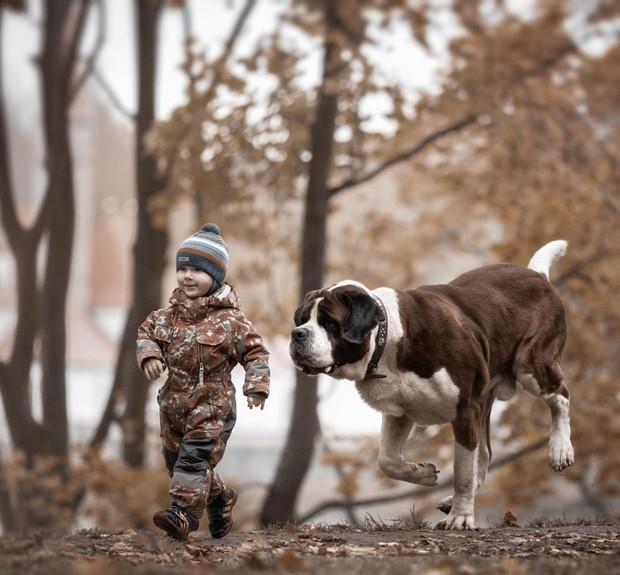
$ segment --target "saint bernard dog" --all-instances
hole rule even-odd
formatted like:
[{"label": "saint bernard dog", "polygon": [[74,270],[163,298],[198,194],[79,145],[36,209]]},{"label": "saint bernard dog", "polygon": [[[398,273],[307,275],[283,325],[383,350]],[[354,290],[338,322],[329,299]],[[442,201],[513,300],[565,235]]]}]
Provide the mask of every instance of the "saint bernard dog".
[{"label": "saint bernard dog", "polygon": [[551,415],[549,465],[558,472],[574,464],[574,451],[570,439],[569,394],[560,364],[567,333],[565,311],[560,296],[549,280],[549,267],[566,252],[567,241],[559,240],[548,243],[534,254],[527,267],[507,264],[490,265],[467,272],[447,284],[425,286],[405,291],[382,287],[371,291],[356,281],[342,281],[330,287],[308,293],[296,311],[289,352],[296,366],[308,374],[326,373],[335,378],[353,380],[363,400],[383,414],[378,465],[391,478],[426,486],[436,485],[438,471],[433,463],[414,463],[403,459],[403,447],[414,426],[451,423],[455,440],[453,494],[439,501],[438,508],[448,515],[435,526],[440,529],[474,529],[474,497],[485,478],[491,455],[489,428],[491,407],[495,399],[508,400],[516,392],[516,383],[548,405]]}]

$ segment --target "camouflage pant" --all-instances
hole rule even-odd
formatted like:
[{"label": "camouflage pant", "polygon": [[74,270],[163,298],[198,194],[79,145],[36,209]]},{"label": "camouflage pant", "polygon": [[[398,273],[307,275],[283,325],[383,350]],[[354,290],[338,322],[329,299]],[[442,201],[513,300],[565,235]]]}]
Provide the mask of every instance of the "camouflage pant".
[{"label": "camouflage pant", "polygon": [[161,433],[164,457],[168,472],[172,479],[170,493],[172,504],[184,508],[199,519],[204,512],[205,506],[221,493],[225,488],[224,482],[214,471],[214,467],[222,460],[227,441],[236,422],[236,410],[234,389],[218,394],[218,400],[215,405],[209,402],[192,402],[185,392],[165,392],[159,399]]}]

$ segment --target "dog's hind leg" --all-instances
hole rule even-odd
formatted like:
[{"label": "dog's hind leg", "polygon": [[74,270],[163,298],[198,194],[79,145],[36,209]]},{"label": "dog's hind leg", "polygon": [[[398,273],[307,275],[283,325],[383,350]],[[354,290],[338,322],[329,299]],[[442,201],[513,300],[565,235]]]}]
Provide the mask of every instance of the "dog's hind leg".
[{"label": "dog's hind leg", "polygon": [[551,424],[548,459],[550,467],[559,472],[574,464],[574,450],[570,438],[571,434],[569,409],[570,401],[570,395],[565,383],[563,372],[557,361],[544,370],[545,380],[542,386],[533,374],[522,371],[517,374],[518,380],[526,391],[532,395],[545,401],[550,410],[552,419]]},{"label": "dog's hind leg", "polygon": [[438,470],[433,463],[413,463],[405,460],[403,456],[403,450],[405,443],[413,428],[413,421],[405,416],[400,417],[384,414],[383,419],[378,464],[381,470],[390,478],[426,486],[436,486]]}]

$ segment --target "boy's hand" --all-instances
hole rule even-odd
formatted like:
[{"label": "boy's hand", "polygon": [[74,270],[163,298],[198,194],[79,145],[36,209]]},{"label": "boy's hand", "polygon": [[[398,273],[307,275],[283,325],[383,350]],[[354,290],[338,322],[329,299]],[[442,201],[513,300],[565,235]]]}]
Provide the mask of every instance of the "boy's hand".
[{"label": "boy's hand", "polygon": [[263,410],[265,405],[266,397],[261,394],[249,394],[247,398],[248,400],[248,408],[252,409],[260,406],[260,409]]},{"label": "boy's hand", "polygon": [[162,375],[165,370],[165,366],[163,362],[156,358],[150,358],[145,361],[143,367],[143,371],[149,381],[153,381]]}]

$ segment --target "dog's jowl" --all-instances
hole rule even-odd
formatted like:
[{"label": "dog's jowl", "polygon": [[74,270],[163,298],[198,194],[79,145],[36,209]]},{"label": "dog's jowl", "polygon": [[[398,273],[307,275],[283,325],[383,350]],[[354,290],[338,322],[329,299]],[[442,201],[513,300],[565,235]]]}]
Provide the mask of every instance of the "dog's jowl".
[{"label": "dog's jowl", "polygon": [[526,267],[507,264],[485,266],[466,273],[447,284],[427,286],[405,291],[388,288],[368,289],[361,283],[349,280],[307,294],[302,305],[295,311],[295,328],[291,334],[290,355],[298,368],[310,374],[326,373],[335,378],[354,380],[362,399],[384,414],[378,465],[388,477],[428,486],[436,485],[438,471],[432,463],[412,463],[403,458],[403,446],[415,425],[451,423],[454,435],[454,494],[441,500],[438,507],[448,515],[436,527],[443,529],[474,529],[474,497],[485,478],[490,459],[489,426],[491,408],[495,399],[506,400],[514,395],[517,381],[530,393],[546,402],[552,417],[548,464],[558,472],[575,463],[570,437],[569,396],[560,363],[567,332],[564,308],[558,293],[548,279],[551,264],[565,253],[566,241],[558,240],[539,248]]}]

